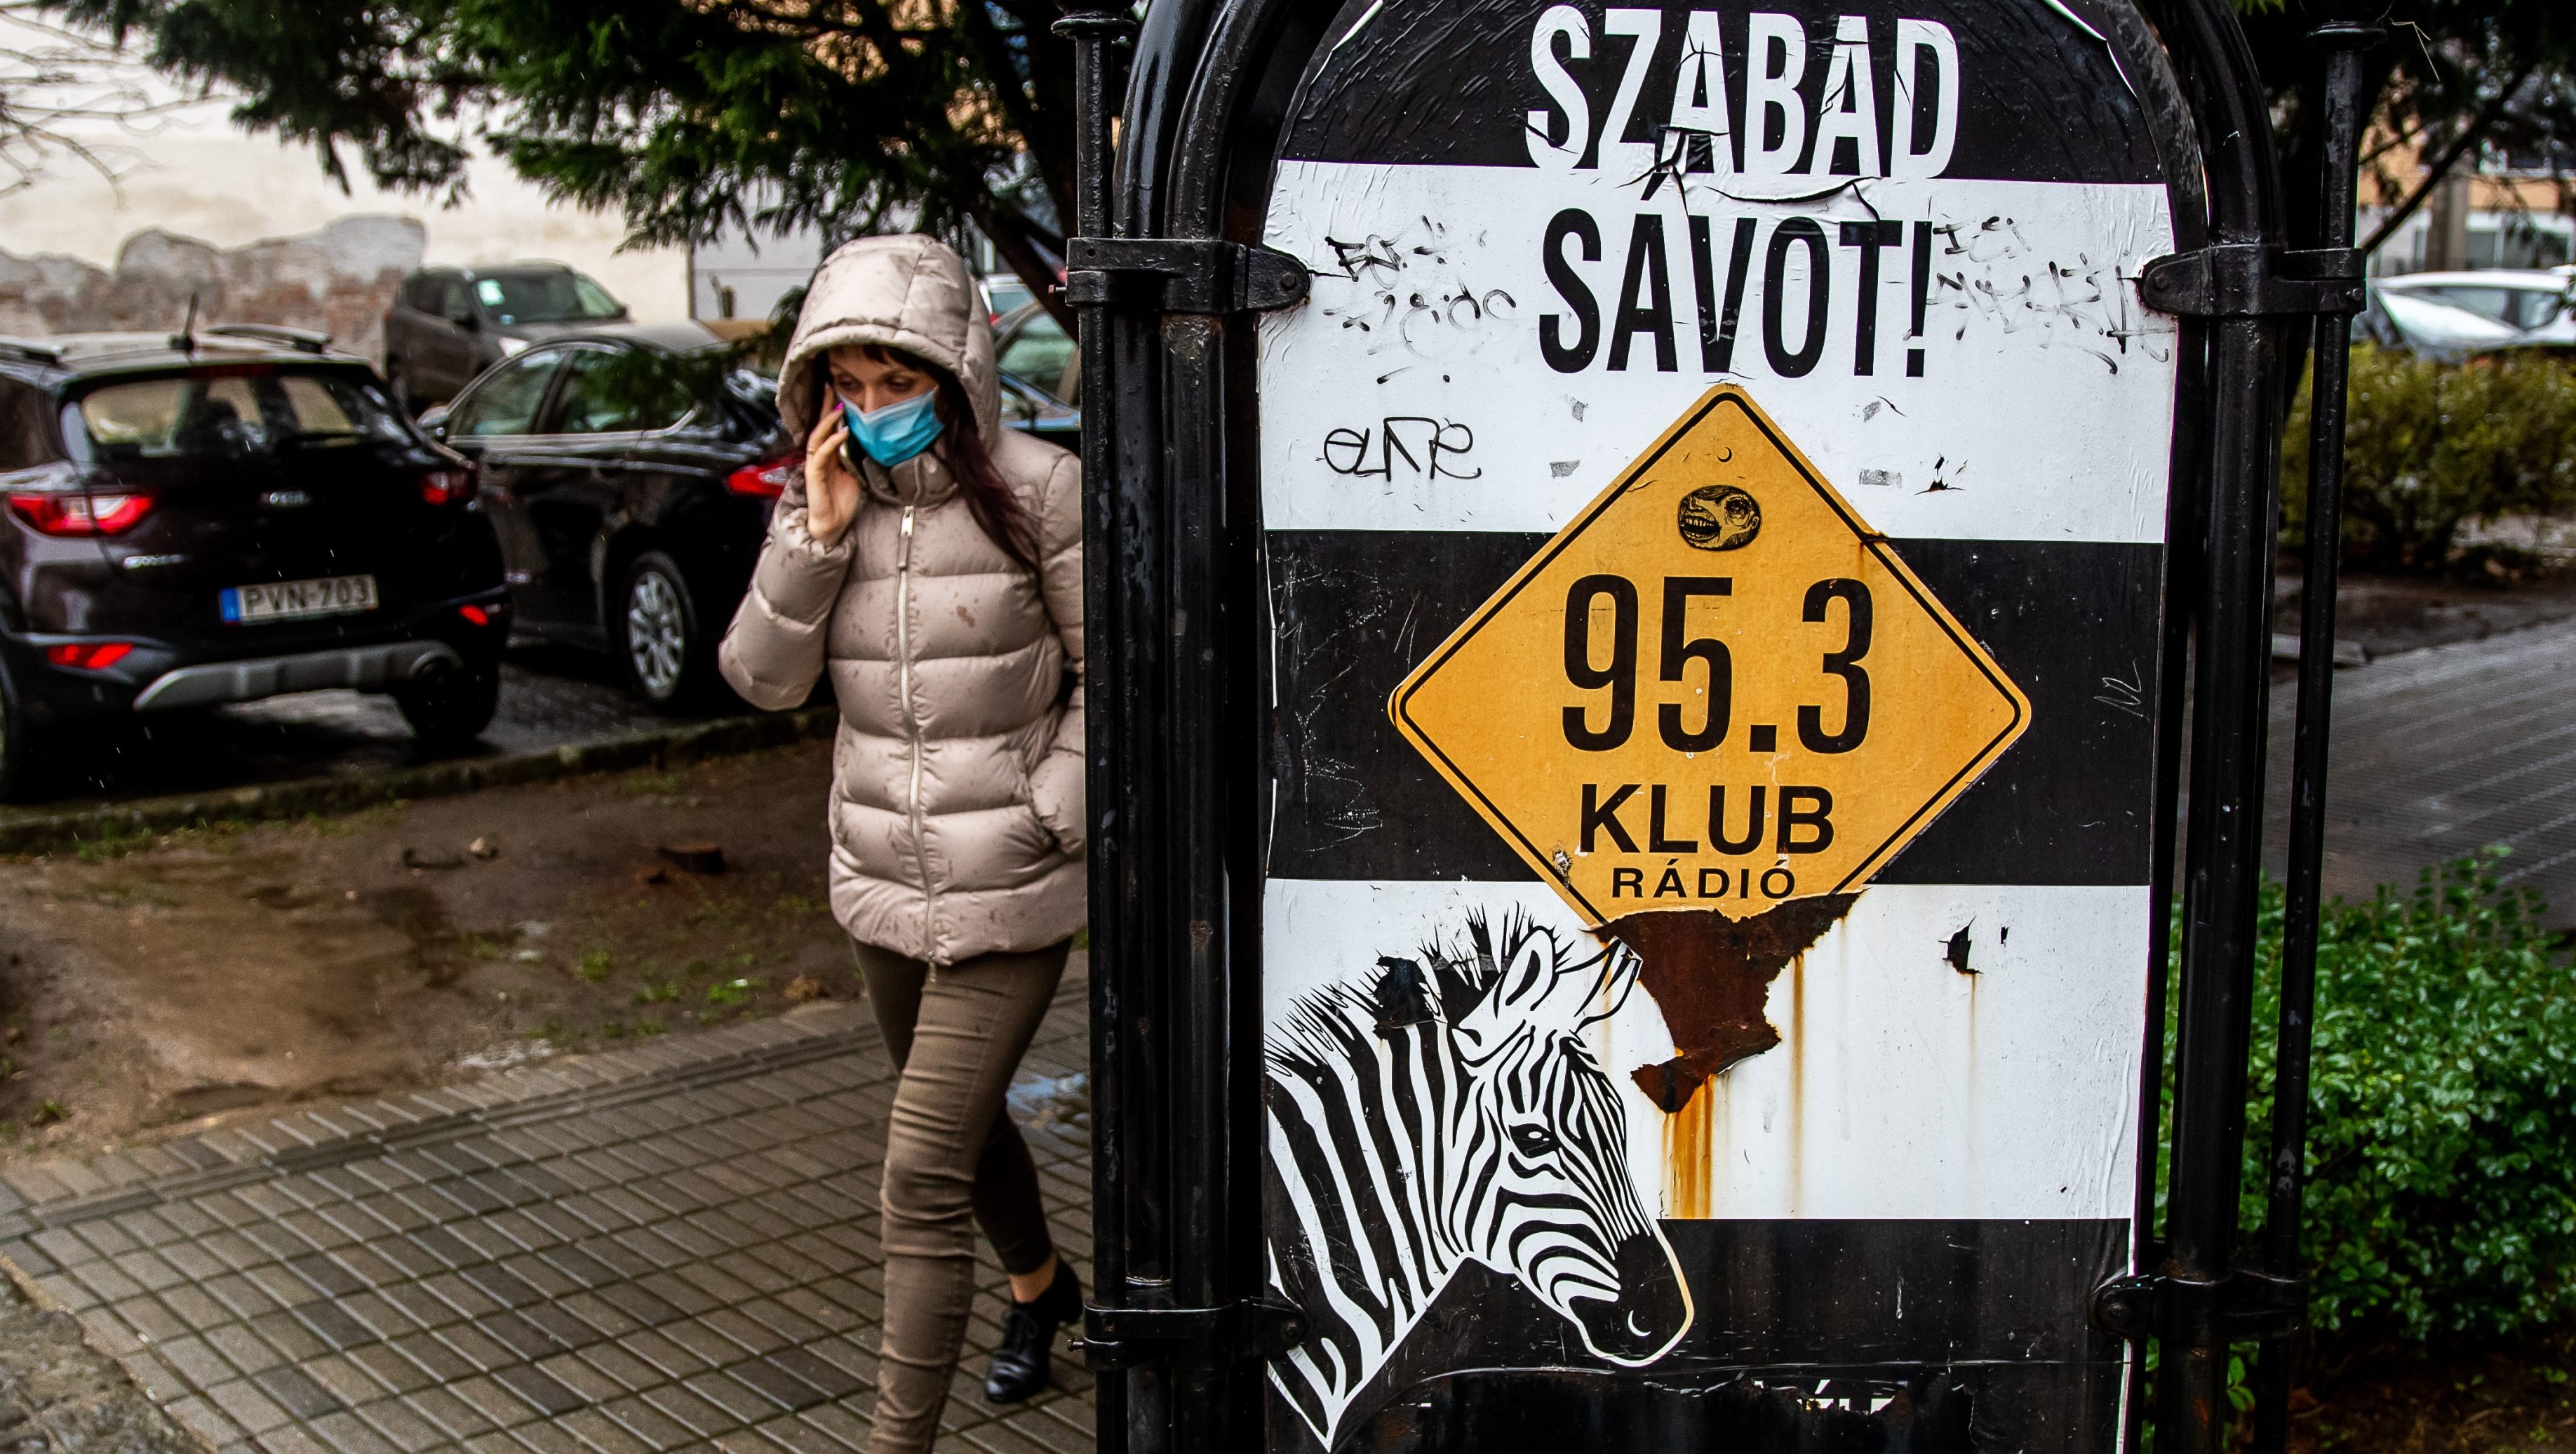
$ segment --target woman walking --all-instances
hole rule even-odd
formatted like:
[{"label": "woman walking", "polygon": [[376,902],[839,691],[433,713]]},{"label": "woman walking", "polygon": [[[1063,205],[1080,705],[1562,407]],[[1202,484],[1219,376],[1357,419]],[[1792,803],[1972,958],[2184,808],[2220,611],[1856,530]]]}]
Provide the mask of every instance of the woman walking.
[{"label": "woman walking", "polygon": [[973,1227],[980,1225],[1010,1277],[1012,1301],[985,1388],[994,1403],[1025,1399],[1046,1385],[1054,1330],[1081,1313],[1080,1284],[1054,1253],[1029,1152],[1003,1108],[1005,1090],[1059,983],[1071,937],[1086,919],[1079,463],[1063,450],[1003,428],[988,317],[958,256],[928,236],[862,238],[835,251],[814,278],[781,372],[776,401],[786,428],[807,440],[803,480],[780,500],[754,578],[718,654],[727,681],[763,709],[797,707],[827,675],[840,711],[829,805],[831,905],[853,940],[873,1011],[898,1070],[881,1194],[886,1289],[873,1454],[930,1449],[965,1331],[973,1292]]}]

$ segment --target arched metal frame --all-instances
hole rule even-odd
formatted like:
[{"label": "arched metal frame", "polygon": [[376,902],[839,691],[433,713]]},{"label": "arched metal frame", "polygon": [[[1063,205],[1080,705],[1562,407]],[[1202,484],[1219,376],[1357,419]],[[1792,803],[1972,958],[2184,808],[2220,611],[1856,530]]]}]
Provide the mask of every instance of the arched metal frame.
[{"label": "arched metal frame", "polygon": [[[1335,7],[1315,0],[1154,0],[1140,27],[1104,0],[1074,0],[1060,29],[1077,40],[1080,178],[1066,298],[1082,310],[1088,572],[1096,1300],[1088,1325],[1104,1448],[1136,1451],[1250,1449],[1262,1440],[1261,1354],[1296,1340],[1294,1311],[1264,1305],[1260,1183],[1260,888],[1268,689],[1256,466],[1255,307],[1301,295],[1303,280],[1261,276],[1258,246],[1283,118]],[[2315,327],[2318,388],[2310,537],[2335,540],[2345,328],[2360,298],[2351,227],[2360,53],[2377,32],[2329,24],[2316,35],[2328,58],[2324,235],[2291,252],[2267,106],[2248,46],[2225,0],[2081,6],[2125,55],[2169,64],[2184,114],[2154,116],[2172,174],[2177,250],[2140,280],[2150,305],[2183,315],[2168,543],[2152,941],[2134,1274],[2102,1289],[2093,1316],[2121,1336],[2161,1342],[2157,1430],[2176,1454],[2215,1454],[2225,1446],[2230,1342],[2283,1336],[2298,1314],[2297,1226],[2333,610],[2333,550],[2310,560],[2299,705],[2290,908],[2271,1203],[2262,1269],[2236,1267],[2269,683],[2271,586],[2285,373]],[[2166,939],[2177,855],[2181,901],[2171,1162],[2163,1227],[2154,1221],[2167,1011]],[[2265,1358],[2256,1427],[2263,1448],[2278,1449],[2286,1404],[2286,1357]],[[1112,171],[1111,45],[1136,37]]]}]

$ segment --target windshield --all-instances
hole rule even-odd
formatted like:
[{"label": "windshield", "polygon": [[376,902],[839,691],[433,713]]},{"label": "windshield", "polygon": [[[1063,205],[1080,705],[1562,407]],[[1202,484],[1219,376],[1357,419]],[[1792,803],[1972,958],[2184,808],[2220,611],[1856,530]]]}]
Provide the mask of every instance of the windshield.
[{"label": "windshield", "polygon": [[478,302],[496,322],[503,325],[611,319],[623,315],[625,308],[597,283],[579,272],[549,272],[493,275],[477,279],[474,285]]},{"label": "windshield", "polygon": [[2486,285],[2442,285],[2418,290],[2439,300],[2507,326],[2524,329],[2540,327],[2554,320],[2565,305],[2564,294],[2556,290]]},{"label": "windshield", "polygon": [[254,366],[108,384],[80,396],[75,409],[93,456],[100,459],[241,458],[275,455],[285,450],[412,442],[409,428],[371,379],[353,371],[281,372],[269,365]]}]

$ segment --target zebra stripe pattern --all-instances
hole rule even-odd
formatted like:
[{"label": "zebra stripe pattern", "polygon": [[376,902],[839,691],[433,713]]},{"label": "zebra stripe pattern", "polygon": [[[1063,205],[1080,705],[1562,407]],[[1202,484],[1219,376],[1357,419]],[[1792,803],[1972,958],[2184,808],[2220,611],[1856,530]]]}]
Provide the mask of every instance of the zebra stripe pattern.
[{"label": "zebra stripe pattern", "polygon": [[1473,1261],[1513,1277],[1577,1329],[1588,1349],[1615,1364],[1641,1366],[1672,1348],[1692,1322],[1690,1296],[1668,1245],[1640,1199],[1628,1166],[1623,1113],[1615,1090],[1580,1033],[1634,988],[1638,960],[1622,945],[1581,958],[1554,933],[1514,913],[1499,929],[1471,916],[1462,942],[1426,944],[1415,958],[1381,957],[1375,976],[1301,997],[1268,1054],[1268,1172],[1274,1209],[1269,1272],[1273,1287],[1307,1316],[1309,1340],[1270,1366],[1271,1380],[1328,1448],[1349,1409],[1458,1270]]}]

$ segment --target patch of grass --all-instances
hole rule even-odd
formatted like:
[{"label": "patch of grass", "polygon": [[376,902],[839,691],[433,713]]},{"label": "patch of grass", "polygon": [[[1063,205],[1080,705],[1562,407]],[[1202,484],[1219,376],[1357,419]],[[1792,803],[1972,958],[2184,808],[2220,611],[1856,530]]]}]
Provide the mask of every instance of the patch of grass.
[{"label": "patch of grass", "polygon": [[596,984],[604,982],[611,975],[613,963],[611,951],[604,947],[593,949],[583,954],[574,967],[574,973],[585,982]]},{"label": "patch of grass", "polygon": [[97,864],[146,849],[154,843],[155,835],[149,828],[139,824],[112,824],[106,825],[99,837],[77,840],[74,846],[76,855],[83,864]]},{"label": "patch of grass", "polygon": [[744,1004],[756,997],[765,986],[766,980],[741,977],[709,986],[705,997],[708,1004],[715,1006],[731,1006]]},{"label": "patch of grass", "polygon": [[635,995],[635,1003],[640,1005],[671,1002],[679,998],[681,987],[677,982],[646,979]]},{"label": "patch of grass", "polygon": [[254,826],[248,817],[236,814],[218,818],[204,819],[171,831],[163,836],[163,842],[170,846],[186,846],[233,848],[238,846],[237,840]]},{"label": "patch of grass", "polygon": [[469,958],[485,961],[497,961],[509,958],[511,951],[496,939],[478,934],[466,936],[463,943],[464,950]]},{"label": "patch of grass", "polygon": [[678,772],[655,773],[637,772],[629,776],[621,786],[626,793],[638,796],[677,797],[684,787],[684,775]]},{"label": "patch of grass", "polygon": [[68,1112],[58,1100],[47,1099],[40,1102],[29,1117],[29,1125],[39,1127],[58,1123],[68,1118]]},{"label": "patch of grass", "polygon": [[292,825],[298,830],[325,837],[344,836],[385,825],[400,815],[409,805],[408,800],[394,799],[345,813],[330,815],[308,812]]},{"label": "patch of grass", "polygon": [[776,910],[783,914],[809,914],[822,910],[825,906],[821,901],[798,894],[789,893],[780,895],[776,902]]},{"label": "patch of grass", "polygon": [[742,926],[747,920],[747,907],[716,896],[700,887],[701,900],[699,906],[688,915],[684,921],[690,928],[707,928],[726,929]]},{"label": "patch of grass", "polygon": [[659,1020],[638,1020],[633,1027],[633,1033],[640,1037],[658,1036],[665,1033],[664,1027]]}]

